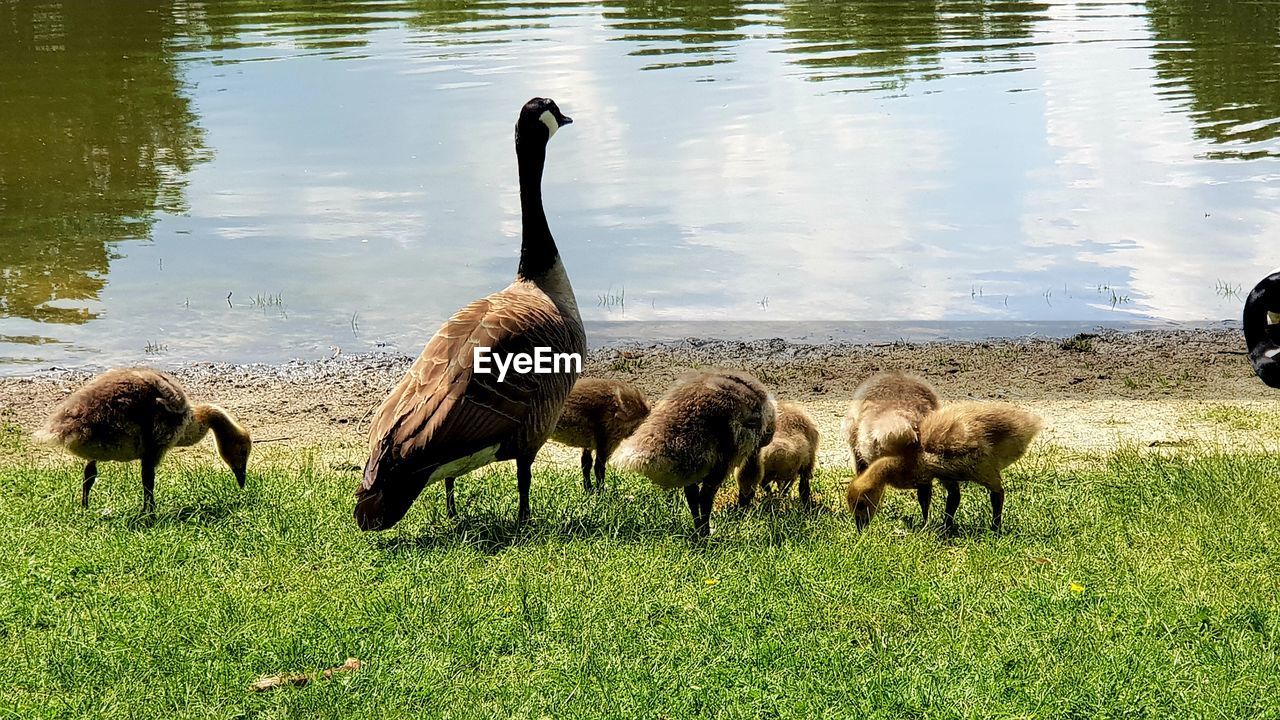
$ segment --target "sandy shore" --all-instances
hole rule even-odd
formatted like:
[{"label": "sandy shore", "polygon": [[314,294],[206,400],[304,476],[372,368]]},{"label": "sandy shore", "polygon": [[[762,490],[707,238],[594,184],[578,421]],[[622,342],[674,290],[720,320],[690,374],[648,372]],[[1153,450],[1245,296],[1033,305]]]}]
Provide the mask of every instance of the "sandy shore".
[{"label": "sandy shore", "polygon": [[[1269,390],[1252,375],[1238,330],[1107,333],[1075,342],[1036,339],[872,345],[798,345],[777,341],[732,342],[688,340],[670,344],[615,347],[592,351],[586,359],[586,374],[631,380],[655,399],[681,371],[716,366],[747,368],[774,389],[777,397],[805,403],[822,423],[822,464],[844,464],[848,458],[837,433],[846,403],[857,384],[875,371],[897,368],[919,373],[934,383],[945,399],[997,399],[1016,403],[1040,413],[1047,422],[1041,441],[1071,450],[1097,450],[1127,442],[1149,447],[1227,446],[1270,451],[1280,450],[1280,394]],[[293,447],[322,447],[348,461],[361,462],[371,414],[413,359],[402,355],[376,354],[269,365],[192,364],[172,369],[196,399],[214,401],[237,413],[259,439],[286,438]],[[31,432],[54,403],[91,375],[91,371],[54,370],[0,379],[0,421]],[[576,453],[549,445],[544,457],[576,464]]]}]

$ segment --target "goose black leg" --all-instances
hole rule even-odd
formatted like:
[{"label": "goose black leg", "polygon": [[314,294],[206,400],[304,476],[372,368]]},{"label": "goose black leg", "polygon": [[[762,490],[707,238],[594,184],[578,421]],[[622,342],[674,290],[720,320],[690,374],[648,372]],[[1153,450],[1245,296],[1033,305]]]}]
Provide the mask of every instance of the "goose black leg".
[{"label": "goose black leg", "polygon": [[917,487],[917,497],[922,513],[921,527],[927,524],[931,501],[933,493],[933,489],[932,480],[928,484]]},{"label": "goose black leg", "polygon": [[944,487],[947,491],[947,496],[944,509],[942,529],[944,533],[951,533],[954,526],[954,516],[958,508],[960,500],[960,490],[959,483],[953,480],[947,480],[943,482]]},{"label": "goose black leg", "polygon": [[530,515],[529,497],[531,484],[533,456],[517,458],[517,476],[519,500],[518,522],[526,522]]},{"label": "goose black leg", "polygon": [[455,478],[451,477],[445,478],[446,506],[447,517],[452,518],[456,518],[456,514],[455,494],[454,490],[455,486]]},{"label": "goose black leg", "polygon": [[90,492],[96,480],[97,472],[96,465],[96,461],[89,461],[85,466],[83,476],[82,493],[81,502],[82,508],[88,508],[88,504]]},{"label": "goose black leg", "polygon": [[581,455],[581,466],[584,492],[592,492],[591,474],[592,464],[592,450],[589,448],[584,448]]}]

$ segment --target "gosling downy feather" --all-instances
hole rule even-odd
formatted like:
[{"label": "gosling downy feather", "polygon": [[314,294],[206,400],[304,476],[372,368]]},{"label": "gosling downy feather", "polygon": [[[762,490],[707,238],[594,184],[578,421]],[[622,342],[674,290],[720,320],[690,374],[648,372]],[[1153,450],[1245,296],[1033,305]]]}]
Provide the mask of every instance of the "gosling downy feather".
[{"label": "gosling downy feather", "polygon": [[924,416],[938,408],[941,403],[936,391],[922,378],[896,371],[877,373],[865,381],[856,389],[841,427],[858,471],[864,470],[870,463],[883,456],[902,453],[918,444],[920,423]]},{"label": "gosling downy feather", "polygon": [[619,380],[599,378],[579,378],[566,400],[551,439],[569,446],[582,448],[582,469],[584,490],[592,492],[591,474],[593,467],[592,453],[595,452],[594,467],[597,490],[602,488],[607,460],[623,440],[631,435],[649,413],[649,405],[642,392],[632,384]]},{"label": "gosling downy feather", "polygon": [[989,489],[992,505],[992,527],[997,531],[1001,527],[1004,495],[1001,471],[1021,458],[1042,426],[1041,418],[1018,407],[1002,403],[965,402],[946,406],[926,416],[920,426],[920,450],[878,459],[849,483],[847,501],[861,529],[871,520],[879,506],[886,486],[903,488],[918,487],[938,477],[948,492],[943,518],[944,532],[951,529],[959,502],[961,482],[974,482]]},{"label": "gosling downy feather", "polygon": [[427,484],[445,479],[449,512],[453,515],[452,488],[454,478],[495,461],[516,459],[520,520],[529,516],[528,495],[533,459],[555,426],[563,404],[577,376],[577,369],[546,374],[509,372],[501,383],[496,374],[476,373],[473,367],[473,349],[486,346],[493,355],[533,354],[537,347],[549,348],[553,353],[585,353],[585,335],[572,289],[548,225],[540,194],[547,142],[557,129],[571,122],[550,99],[534,98],[523,106],[516,125],[516,153],[518,158],[523,230],[520,261],[515,281],[503,290],[469,304],[446,321],[377,411],[370,432],[370,454],[357,495],[354,516],[361,530],[383,530],[398,523]]},{"label": "gosling downy feather", "polygon": [[739,505],[746,506],[752,501],[756,487],[766,490],[775,485],[783,495],[788,494],[793,483],[799,478],[799,495],[802,502],[808,503],[812,500],[811,481],[816,462],[820,438],[816,421],[800,404],[793,402],[781,402],[777,405],[775,429],[772,440],[755,456],[759,461],[748,460],[738,472],[739,494]]},{"label": "gosling downy feather", "polygon": [[251,435],[226,411],[215,405],[203,404],[192,406],[185,391],[172,375],[146,368],[111,369],[90,380],[57,405],[43,426],[33,435],[37,441],[60,446],[87,461],[82,488],[81,502],[86,508],[91,489],[96,479],[98,461],[141,461],[144,491],[143,512],[154,510],[154,469],[172,447],[195,445],[212,429],[220,456],[233,471],[239,485],[244,487],[247,463],[252,447]]},{"label": "gosling downy feather", "polygon": [[749,373],[738,371],[692,372],[682,377],[654,407],[648,417],[615,454],[615,465],[643,475],[657,485],[667,489],[683,488],[698,534],[705,536],[710,533],[710,515],[716,492],[729,473],[770,442],[774,432],[776,404],[768,390]]}]

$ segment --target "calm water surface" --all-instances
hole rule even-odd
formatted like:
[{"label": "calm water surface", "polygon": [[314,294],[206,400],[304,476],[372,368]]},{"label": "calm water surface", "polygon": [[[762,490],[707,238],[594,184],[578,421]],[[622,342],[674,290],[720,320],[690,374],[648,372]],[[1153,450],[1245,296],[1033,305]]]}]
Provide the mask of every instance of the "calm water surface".
[{"label": "calm water surface", "polygon": [[511,127],[521,102],[534,95],[553,96],[576,122],[552,142],[544,188],[549,215],[591,332],[601,338],[637,322],[721,321],[728,328],[833,320],[986,323],[1222,320],[1239,314],[1242,291],[1280,262],[1280,2],[1205,0],[1122,2],[523,2],[143,2],[0,0],[0,373],[41,366],[200,360],[273,360],[388,347],[415,353],[441,320],[464,302],[504,286],[516,267],[520,223]]}]

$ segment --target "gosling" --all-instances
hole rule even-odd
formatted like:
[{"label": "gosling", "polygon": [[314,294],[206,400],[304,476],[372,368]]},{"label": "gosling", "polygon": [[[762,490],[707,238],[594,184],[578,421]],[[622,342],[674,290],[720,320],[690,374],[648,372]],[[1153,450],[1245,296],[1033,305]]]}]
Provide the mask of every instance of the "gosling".
[{"label": "gosling", "polygon": [[[871,464],[884,457],[901,455],[918,449],[920,425],[925,416],[939,408],[941,404],[938,394],[930,384],[922,378],[896,371],[875,374],[857,387],[842,424],[842,431],[850,449],[856,474],[864,473]],[[893,486],[908,490],[915,489],[922,516],[922,524],[927,523],[931,503],[933,487],[931,480],[926,478],[920,483]]]},{"label": "gosling", "polygon": [[195,445],[212,429],[221,458],[231,468],[240,487],[245,485],[247,463],[252,445],[250,434],[226,411],[215,405],[203,404],[192,406],[185,391],[171,375],[146,368],[110,370],[94,378],[62,401],[34,437],[37,441],[60,446],[88,462],[84,467],[81,506],[87,509],[90,492],[96,479],[98,461],[142,461],[143,514],[153,513],[155,468],[171,447]]},{"label": "gosling", "polygon": [[604,489],[606,462],[623,440],[632,434],[649,413],[650,407],[642,392],[632,384],[617,380],[598,378],[579,378],[570,392],[551,438],[556,441],[572,447],[582,448],[581,465],[584,492],[592,492],[593,450],[594,457],[595,490]]},{"label": "gosling", "polygon": [[1004,491],[1001,472],[1023,456],[1027,448],[1042,427],[1042,421],[1036,415],[1011,405],[999,403],[960,403],[947,406],[925,417],[920,426],[920,450],[878,459],[848,484],[847,501],[860,530],[866,527],[878,508],[886,486],[905,488],[931,483],[932,478],[937,477],[948,491],[943,516],[943,533],[951,532],[960,499],[960,482],[976,482],[989,490],[992,513],[992,530],[998,532],[1002,526]]},{"label": "gosling", "polygon": [[716,493],[728,475],[772,440],[777,407],[772,396],[754,376],[741,371],[692,372],[681,378],[657,404],[635,433],[622,444],[616,457],[616,466],[644,475],[657,485],[667,489],[683,488],[696,531],[702,538],[710,535],[710,517]]},{"label": "gosling", "polygon": [[792,402],[782,402],[777,405],[775,433],[771,442],[745,464],[738,472],[739,506],[747,507],[754,497],[757,486],[766,492],[775,485],[781,495],[786,496],[798,477],[799,481],[798,491],[801,502],[812,505],[811,481],[816,462],[820,436],[815,420],[800,404]]}]

